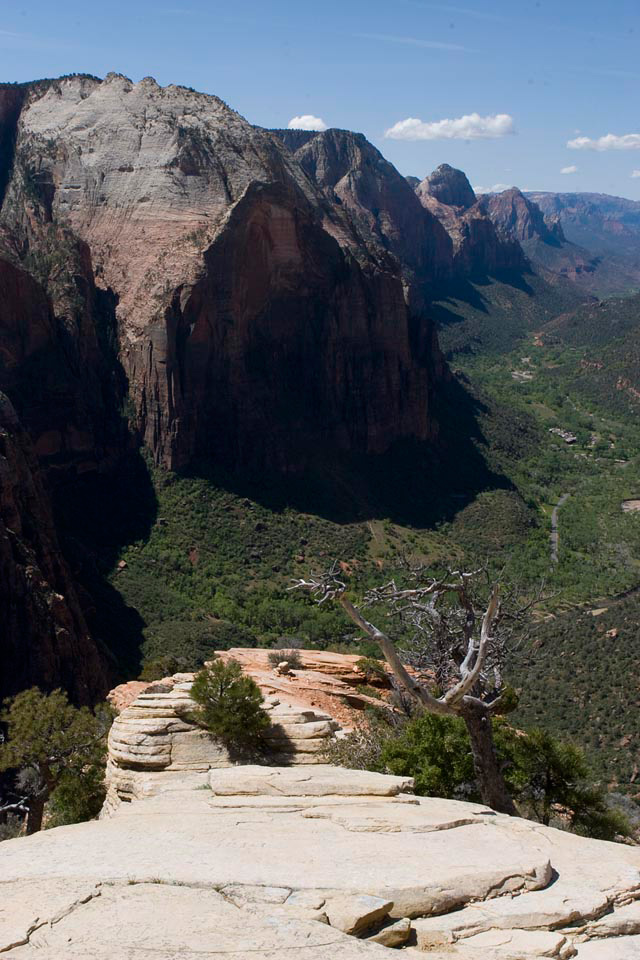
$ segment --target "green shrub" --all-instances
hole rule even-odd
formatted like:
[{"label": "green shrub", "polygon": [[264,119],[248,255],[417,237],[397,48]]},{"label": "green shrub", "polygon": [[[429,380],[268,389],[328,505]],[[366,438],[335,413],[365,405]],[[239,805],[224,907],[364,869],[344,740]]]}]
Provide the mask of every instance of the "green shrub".
[{"label": "green shrub", "polygon": [[106,761],[106,734],[113,716],[109,706],[103,705],[92,714],[86,707],[78,708],[68,702],[67,694],[60,690],[45,694],[33,687],[5,702],[5,711],[1,717],[7,728],[7,739],[0,744],[0,771],[17,770],[18,787],[26,797],[28,810],[26,828],[28,834],[40,831],[46,806],[57,795],[58,808],[57,823],[70,822],[91,817],[98,812],[104,798],[103,778]]},{"label": "green shrub", "polygon": [[190,717],[233,750],[242,751],[260,748],[261,736],[270,725],[270,719],[262,707],[263,697],[260,689],[253,679],[243,674],[240,664],[232,659],[226,662],[218,659],[198,672],[191,689],[191,697],[200,707]]},{"label": "green shrub", "polygon": [[268,655],[268,661],[272,666],[277,667],[279,663],[286,661],[290,669],[295,670],[303,669],[303,661],[298,651],[293,649],[271,651]]},{"label": "green shrub", "polygon": [[[605,790],[590,779],[590,771],[582,752],[571,744],[554,738],[540,730],[518,731],[499,718],[494,725],[496,746],[501,759],[509,789],[522,815],[538,822],[568,829],[581,835],[609,840],[631,835],[631,828],[624,814],[613,807]],[[346,767],[414,777],[416,794],[480,801],[466,728],[461,719],[423,713],[397,726],[380,716],[369,715],[367,722],[330,746],[327,751],[327,761]]]},{"label": "green shrub", "polygon": [[104,769],[101,765],[89,764],[82,772],[80,778],[69,773],[63,776],[58,786],[52,794],[47,809],[46,828],[83,822],[97,817],[103,805],[106,794],[104,778]]},{"label": "green shrub", "polygon": [[380,685],[389,686],[389,678],[383,662],[381,660],[371,657],[362,657],[357,661],[356,666],[363,674],[368,683],[379,683]]},{"label": "green shrub", "polygon": [[524,734],[504,724],[499,726],[496,739],[502,751],[511,761],[507,780],[523,814],[546,825],[552,823],[557,826],[567,825],[572,831],[586,836],[607,840],[630,835],[631,828],[623,813],[608,805],[606,789],[590,780],[591,773],[583,752],[571,743],[557,739],[537,727]]}]

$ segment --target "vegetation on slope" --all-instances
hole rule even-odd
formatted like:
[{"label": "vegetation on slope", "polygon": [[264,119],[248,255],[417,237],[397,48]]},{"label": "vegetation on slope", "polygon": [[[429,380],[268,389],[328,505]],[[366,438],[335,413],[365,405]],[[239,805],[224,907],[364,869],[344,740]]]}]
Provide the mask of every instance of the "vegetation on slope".
[{"label": "vegetation on slope", "polygon": [[[354,629],[338,609],[317,609],[306,596],[288,590],[291,578],[340,560],[353,587],[360,591],[383,576],[391,577],[405,560],[442,567],[486,563],[531,592],[544,579],[549,593],[547,639],[516,671],[513,679],[522,690],[522,718],[572,737],[586,748],[599,772],[628,785],[633,772],[618,743],[636,730],[633,709],[636,697],[632,671],[613,668],[618,684],[609,695],[619,704],[607,725],[599,724],[597,745],[580,709],[562,704],[554,677],[564,677],[570,704],[588,696],[596,718],[601,715],[598,690],[607,698],[609,659],[624,663],[638,652],[634,630],[627,630],[625,655],[616,647],[596,660],[587,654],[588,634],[582,629],[582,604],[596,607],[640,582],[640,514],[622,512],[622,500],[640,498],[640,437],[634,397],[611,381],[616,365],[632,361],[638,298],[578,308],[557,318],[558,302],[541,305],[533,294],[493,282],[481,290],[483,301],[471,318],[442,330],[458,372],[438,410],[442,440],[434,453],[399,446],[388,458],[356,464],[322,460],[300,480],[228,477],[201,463],[187,475],[166,473],[135,457],[107,487],[85,487],[57,492],[67,555],[94,604],[89,613],[93,630],[109,649],[119,677],[132,677],[161,657],[173,657],[182,669],[199,667],[213,649],[252,644],[287,648],[294,643],[353,650]],[[559,561],[551,563],[551,511],[565,493],[568,497],[559,511]],[[577,439],[569,445],[555,430],[571,432]],[[450,332],[465,337],[457,353]],[[610,369],[595,365],[610,356]],[[366,645],[358,647],[365,654],[377,653]]]}]

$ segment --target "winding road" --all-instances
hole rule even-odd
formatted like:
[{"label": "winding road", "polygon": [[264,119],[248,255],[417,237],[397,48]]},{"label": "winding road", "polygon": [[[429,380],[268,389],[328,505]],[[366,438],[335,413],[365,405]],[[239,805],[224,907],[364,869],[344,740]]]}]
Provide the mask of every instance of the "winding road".
[{"label": "winding road", "polygon": [[558,518],[559,510],[569,497],[569,493],[564,493],[559,499],[552,512],[551,521],[551,561],[554,565],[558,563],[559,534],[558,529]]}]

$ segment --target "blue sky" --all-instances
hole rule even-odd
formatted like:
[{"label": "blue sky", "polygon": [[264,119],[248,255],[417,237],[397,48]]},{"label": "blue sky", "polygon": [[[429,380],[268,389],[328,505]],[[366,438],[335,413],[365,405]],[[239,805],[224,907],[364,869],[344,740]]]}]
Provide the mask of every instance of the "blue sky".
[{"label": "blue sky", "polygon": [[432,3],[420,0],[326,0],[319,2],[236,0],[110,0],[99,4],[90,0],[0,0],[0,80],[19,81],[77,71],[103,75],[112,69],[136,80],[151,74],[162,84],[180,83],[219,95],[255,124],[285,127],[293,117],[311,115],[330,125],[362,131],[404,173],[422,177],[443,161],[466,170],[474,186],[517,185],[524,189],[599,191],[640,199],[640,0],[466,0]]}]

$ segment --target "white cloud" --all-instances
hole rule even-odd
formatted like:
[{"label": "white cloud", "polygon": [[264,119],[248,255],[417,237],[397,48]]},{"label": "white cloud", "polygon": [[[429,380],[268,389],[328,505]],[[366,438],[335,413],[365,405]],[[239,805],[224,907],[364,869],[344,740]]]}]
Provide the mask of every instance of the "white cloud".
[{"label": "white cloud", "polygon": [[640,170],[638,169],[634,169],[631,174],[631,178],[640,178]]},{"label": "white cloud", "polygon": [[398,122],[385,132],[385,138],[410,141],[423,140],[457,139],[470,140],[499,138],[515,132],[513,117],[507,114],[499,114],[482,117],[477,112],[455,119],[445,119],[440,121],[426,122],[416,118],[408,118]]},{"label": "white cloud", "polygon": [[564,175],[569,175],[574,174],[578,172],[578,167],[575,165],[572,165],[564,167],[559,172]]},{"label": "white cloud", "polygon": [[490,187],[476,186],[473,187],[474,192],[478,195],[483,194],[499,193],[512,188],[512,185],[503,183],[497,183]]},{"label": "white cloud", "polygon": [[615,135],[610,133],[596,139],[592,139],[584,136],[568,141],[567,146],[570,149],[581,150],[594,150],[598,151],[617,150],[640,149],[640,134]]},{"label": "white cloud", "polygon": [[288,129],[297,129],[311,131],[324,131],[329,128],[323,119],[310,114],[305,115],[296,116],[291,119],[288,124]]}]

